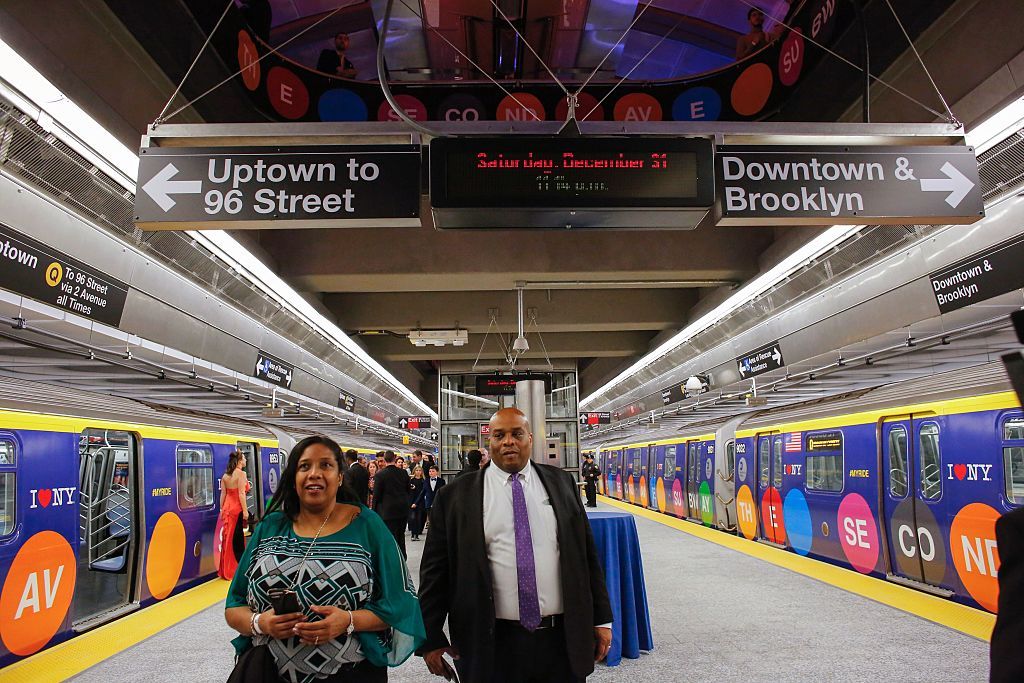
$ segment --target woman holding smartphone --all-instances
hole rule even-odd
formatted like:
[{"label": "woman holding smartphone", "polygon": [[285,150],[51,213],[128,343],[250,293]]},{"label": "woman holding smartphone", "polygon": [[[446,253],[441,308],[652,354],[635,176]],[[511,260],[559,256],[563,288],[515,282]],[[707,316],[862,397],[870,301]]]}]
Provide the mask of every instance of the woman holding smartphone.
[{"label": "woman holding smartphone", "polygon": [[387,680],[387,667],[402,664],[424,640],[424,628],[414,587],[393,536],[377,515],[359,503],[354,493],[342,485],[342,457],[339,445],[327,438],[313,435],[297,443],[291,452],[278,489],[244,553],[228,593],[225,615],[228,624],[241,635],[232,642],[240,656],[229,681],[278,680],[296,683],[374,683]]}]

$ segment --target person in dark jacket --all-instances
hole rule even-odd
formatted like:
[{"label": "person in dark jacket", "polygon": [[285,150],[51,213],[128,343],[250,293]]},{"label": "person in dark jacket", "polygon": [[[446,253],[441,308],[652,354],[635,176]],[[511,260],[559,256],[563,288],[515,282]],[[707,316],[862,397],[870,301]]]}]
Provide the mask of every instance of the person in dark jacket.
[{"label": "person in dark jacket", "polygon": [[482,454],[480,450],[474,449],[469,451],[466,457],[466,463],[457,476],[458,477],[468,473],[479,471],[482,458]]},{"label": "person in dark jacket", "polygon": [[417,499],[413,504],[420,509],[421,507],[426,517],[433,505],[437,492],[446,484],[445,480],[440,476],[436,466],[431,466],[429,470],[429,477],[425,479],[423,487]]},{"label": "person in dark jacket", "polygon": [[425,481],[421,467],[415,466],[413,469],[413,474],[410,479],[409,490],[409,501],[410,507],[408,519],[408,525],[412,541],[418,541],[423,529],[426,515],[425,509],[416,505],[422,491]]},{"label": "person in dark jacket", "polygon": [[334,49],[324,49],[318,59],[317,70],[332,76],[339,76],[347,78],[355,78],[357,73],[355,66],[346,56],[346,52],[350,44],[350,39],[347,33],[339,32],[334,39]]},{"label": "person in dark jacket", "polygon": [[369,476],[366,469],[359,461],[359,456],[355,450],[351,449],[345,452],[344,457],[347,466],[344,476],[344,482],[356,495],[360,503],[368,506],[369,492]]},{"label": "person in dark jacket", "polygon": [[998,572],[999,595],[998,600],[998,613],[990,644],[990,683],[1018,683],[1024,680],[1024,506],[1002,516],[996,523],[996,533],[997,547],[1001,563]]},{"label": "person in dark jacket", "polygon": [[[428,639],[418,651],[432,674],[452,677],[444,653],[454,655],[460,679],[465,683],[582,682],[593,671],[595,662],[606,656],[611,644],[612,613],[604,575],[575,480],[559,468],[531,462],[532,433],[524,413],[514,408],[504,408],[490,418],[491,466],[455,480],[436,495],[430,517],[430,529],[422,556],[419,595]],[[443,631],[447,619],[450,638]]]},{"label": "person in dark jacket", "polygon": [[389,449],[384,454],[383,458],[385,466],[375,475],[373,491],[373,509],[382,519],[395,538],[403,557],[407,556],[405,545],[405,530],[409,508],[408,498],[409,474],[396,466],[397,454]]},{"label": "person in dark jacket", "polygon": [[601,473],[599,468],[593,460],[593,455],[584,455],[585,461],[581,471],[585,484],[585,490],[587,498],[587,506],[593,508],[597,508],[597,482]]}]

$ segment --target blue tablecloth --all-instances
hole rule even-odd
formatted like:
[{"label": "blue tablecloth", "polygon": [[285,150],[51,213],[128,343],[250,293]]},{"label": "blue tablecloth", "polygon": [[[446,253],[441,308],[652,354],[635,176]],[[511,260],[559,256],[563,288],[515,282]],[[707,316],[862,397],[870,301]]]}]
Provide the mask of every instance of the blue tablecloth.
[{"label": "blue tablecloth", "polygon": [[632,515],[625,513],[587,511],[599,558],[603,567],[614,619],[612,647],[605,661],[608,666],[617,666],[623,656],[634,659],[640,657],[640,650],[649,651],[653,649],[653,640],[648,609],[641,554],[635,522]]}]

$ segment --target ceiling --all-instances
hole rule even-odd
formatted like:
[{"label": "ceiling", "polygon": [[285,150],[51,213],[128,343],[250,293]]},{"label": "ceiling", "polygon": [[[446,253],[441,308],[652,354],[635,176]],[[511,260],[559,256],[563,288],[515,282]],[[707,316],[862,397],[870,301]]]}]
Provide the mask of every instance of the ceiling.
[{"label": "ceiling", "polygon": [[[427,228],[326,229],[242,231],[236,237],[356,338],[377,359],[429,403],[436,402],[437,366],[497,368],[505,365],[503,347],[517,328],[516,286],[523,285],[527,338],[531,347],[519,364],[580,368],[580,396],[585,396],[734,288],[767,269],[819,232],[815,227],[716,228],[705,224],[692,231],[440,231]],[[742,0],[657,0],[631,25],[644,7],[628,0],[498,1],[496,6],[487,0],[396,1],[392,30],[384,40],[390,79],[449,82],[453,79],[548,79],[547,73],[508,29],[498,9],[507,14],[560,78],[580,81],[596,70],[602,80],[680,78],[733,63],[729,47],[746,28],[747,3]],[[192,63],[206,37],[190,11],[193,2],[140,3],[134,0],[7,0],[0,9],[0,36],[132,148]],[[288,57],[310,66],[336,31],[349,32],[360,81],[377,77],[373,67],[384,1],[340,3],[335,0],[270,0],[269,43],[276,44],[325,19],[287,47]],[[789,120],[835,120],[856,103],[859,90],[849,66],[824,59],[793,98],[804,103],[782,116]],[[989,28],[1012,9],[1014,0],[991,2],[905,0],[894,4],[913,36],[923,35],[951,5],[968,5]],[[230,82],[175,118],[175,123],[263,120],[241,87]],[[902,58],[902,41],[883,1],[867,2],[875,73]],[[1009,59],[994,47],[991,57],[973,53],[970,65],[948,64],[934,73],[941,87],[968,93]],[[206,53],[187,80],[182,96],[195,97],[233,72],[215,55]],[[406,337],[411,330],[467,329],[470,341],[463,347],[415,347]],[[874,108],[880,120],[903,105],[883,93]],[[860,34],[845,37],[836,49],[858,60]],[[1020,49],[1022,31],[992,43],[1002,50]],[[783,0],[757,2],[771,14],[784,15],[789,4]],[[926,85],[918,74],[907,88],[922,98]],[[469,67],[447,39],[481,67]],[[924,110],[906,121],[932,121]],[[66,20],[51,21],[58,5]],[[210,1],[207,8],[219,13],[222,3]]]}]

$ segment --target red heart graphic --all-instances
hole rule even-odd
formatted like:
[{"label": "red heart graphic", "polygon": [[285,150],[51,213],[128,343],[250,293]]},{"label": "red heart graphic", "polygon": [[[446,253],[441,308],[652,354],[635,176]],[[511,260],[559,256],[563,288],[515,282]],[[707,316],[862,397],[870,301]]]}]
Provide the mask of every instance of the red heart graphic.
[{"label": "red heart graphic", "polygon": [[953,469],[954,473],[958,480],[963,480],[966,475],[967,471],[966,465],[962,464],[956,464]]},{"label": "red heart graphic", "polygon": [[52,489],[40,489],[37,495],[39,503],[44,507],[48,507],[52,499]]}]

